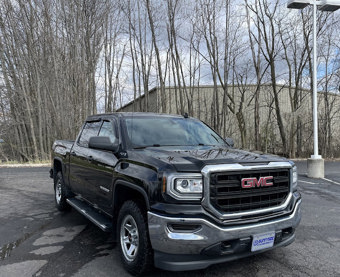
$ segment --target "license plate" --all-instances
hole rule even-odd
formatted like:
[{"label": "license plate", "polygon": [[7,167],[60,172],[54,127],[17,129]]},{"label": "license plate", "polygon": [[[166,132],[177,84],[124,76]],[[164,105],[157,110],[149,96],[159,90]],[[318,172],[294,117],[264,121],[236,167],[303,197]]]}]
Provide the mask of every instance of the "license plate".
[{"label": "license plate", "polygon": [[252,252],[257,251],[268,248],[272,247],[274,245],[275,235],[275,231],[271,231],[273,232],[270,232],[254,235],[253,238],[251,250]]}]

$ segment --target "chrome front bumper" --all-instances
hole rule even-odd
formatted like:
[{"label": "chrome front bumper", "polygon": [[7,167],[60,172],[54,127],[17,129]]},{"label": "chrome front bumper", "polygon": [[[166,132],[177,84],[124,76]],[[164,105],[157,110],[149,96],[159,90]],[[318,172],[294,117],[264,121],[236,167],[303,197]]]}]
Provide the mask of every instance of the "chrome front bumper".
[{"label": "chrome front bumper", "polygon": [[[230,260],[254,254],[260,252],[253,252],[247,251],[242,253],[226,255],[219,255],[216,257],[207,257],[201,254],[216,244],[237,239],[252,238],[252,236],[270,231],[281,231],[290,228],[296,229],[301,219],[301,198],[296,203],[291,214],[281,217],[262,222],[243,225],[225,226],[219,226],[212,222],[203,218],[185,217],[173,217],[161,215],[152,212],[148,212],[149,233],[152,246],[155,252],[155,266],[169,270],[188,270],[204,268],[212,264]],[[194,232],[183,231],[175,231],[170,227],[174,224],[178,224],[183,225],[187,224],[200,226]],[[293,232],[290,237],[274,245],[274,247],[287,245],[294,241],[295,236]],[[172,259],[177,255],[185,255],[184,262],[177,262],[165,261],[168,259]]]}]

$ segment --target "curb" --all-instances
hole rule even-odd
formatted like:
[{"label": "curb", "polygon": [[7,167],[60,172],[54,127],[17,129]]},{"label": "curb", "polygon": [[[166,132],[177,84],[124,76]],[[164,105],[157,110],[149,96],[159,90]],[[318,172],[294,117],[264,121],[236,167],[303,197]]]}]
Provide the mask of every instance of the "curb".
[{"label": "curb", "polygon": [[41,164],[8,164],[0,165],[0,168],[27,168],[44,167],[50,167],[50,164],[48,163],[43,163]]}]

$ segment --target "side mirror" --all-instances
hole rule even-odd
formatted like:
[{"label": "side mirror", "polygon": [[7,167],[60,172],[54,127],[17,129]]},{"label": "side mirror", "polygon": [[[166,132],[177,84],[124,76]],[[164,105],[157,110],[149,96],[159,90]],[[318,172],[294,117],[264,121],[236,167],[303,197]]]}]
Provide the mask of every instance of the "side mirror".
[{"label": "side mirror", "polygon": [[234,147],[234,142],[232,138],[227,137],[226,139],[225,137],[225,141],[230,147]]},{"label": "side mirror", "polygon": [[93,149],[106,150],[114,152],[117,152],[119,147],[119,144],[116,142],[112,143],[109,137],[101,136],[97,136],[95,137],[90,137],[88,146]]}]

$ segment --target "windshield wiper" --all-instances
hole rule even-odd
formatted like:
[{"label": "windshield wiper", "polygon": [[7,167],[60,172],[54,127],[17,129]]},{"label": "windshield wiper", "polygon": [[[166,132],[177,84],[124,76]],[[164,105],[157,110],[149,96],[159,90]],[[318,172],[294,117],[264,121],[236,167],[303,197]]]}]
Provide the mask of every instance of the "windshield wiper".
[{"label": "windshield wiper", "polygon": [[152,145],[141,146],[135,147],[132,149],[144,149],[150,147],[159,147],[162,145],[158,144],[154,144]]}]

